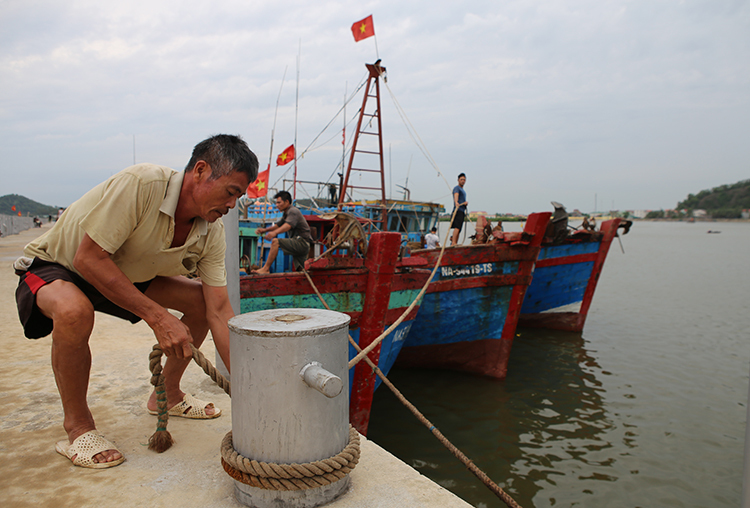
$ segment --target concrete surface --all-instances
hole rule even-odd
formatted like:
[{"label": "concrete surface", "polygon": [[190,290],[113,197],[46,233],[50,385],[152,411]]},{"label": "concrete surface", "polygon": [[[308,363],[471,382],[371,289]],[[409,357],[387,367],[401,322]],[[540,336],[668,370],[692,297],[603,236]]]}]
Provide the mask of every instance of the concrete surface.
[{"label": "concrete surface", "polygon": [[0,214],[0,237],[14,235],[33,227],[33,217],[13,216]]},{"label": "concrete surface", "polygon": [[[170,418],[169,429],[177,443],[162,455],[147,450],[147,439],[155,430],[156,418],[146,413],[145,404],[150,391],[148,364],[148,355],[155,340],[145,323],[134,325],[99,313],[91,341],[93,362],[89,392],[89,403],[100,431],[117,444],[127,459],[124,464],[111,469],[95,470],[76,467],[54,451],[54,442],[65,439],[62,423],[62,411],[50,364],[50,337],[34,341],[25,338],[18,320],[14,297],[17,278],[10,267],[26,243],[51,226],[45,224],[44,228],[27,230],[16,235],[0,238],[0,344],[4,353],[0,377],[0,507],[9,508],[32,506],[61,508],[74,507],[240,507],[234,496],[233,480],[220,467],[219,443],[231,426],[231,400],[193,363],[183,379],[183,389],[205,400],[212,400],[224,411],[220,418],[204,421]],[[466,507],[470,505],[409,467],[372,442],[363,439],[361,461],[351,475],[351,488],[327,506],[331,508],[442,507]],[[214,358],[213,343],[208,339],[202,349],[207,358]]]}]

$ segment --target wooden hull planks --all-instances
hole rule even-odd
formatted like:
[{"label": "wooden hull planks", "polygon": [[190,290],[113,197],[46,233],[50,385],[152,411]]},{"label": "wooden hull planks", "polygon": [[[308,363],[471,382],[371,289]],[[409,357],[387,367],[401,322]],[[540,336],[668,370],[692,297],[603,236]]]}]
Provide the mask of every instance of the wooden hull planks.
[{"label": "wooden hull planks", "polygon": [[[422,268],[406,267],[397,260],[402,240],[398,233],[374,233],[371,238],[367,259],[343,258],[340,263],[347,268],[336,268],[337,261],[321,260],[308,266],[308,273],[331,310],[346,313],[351,317],[350,335],[362,349],[367,346],[402,315],[428,281],[430,272]],[[282,273],[240,276],[241,313],[277,308],[325,308],[303,272]],[[373,393],[380,382],[364,360],[350,370],[350,421],[362,434],[366,435]],[[367,355],[385,374],[389,371],[399,353],[419,308],[418,304],[400,325]],[[354,347],[349,345],[350,359],[356,354]]]},{"label": "wooden hull planks", "polygon": [[519,321],[519,326],[546,328],[577,332],[582,331],[607,254],[620,224],[620,219],[613,219],[602,223],[598,237],[586,242],[573,237],[560,244],[542,246],[535,268],[532,282],[526,294]]},{"label": "wooden hull planks", "polygon": [[[435,277],[431,282],[397,362],[399,366],[452,369],[499,378],[505,378],[508,360],[524,296],[530,283],[534,264],[537,258],[544,233],[551,214],[545,212],[529,215],[524,231],[527,241],[452,247],[446,250]],[[429,266],[435,266],[440,250],[413,251],[412,256],[426,258]]]}]

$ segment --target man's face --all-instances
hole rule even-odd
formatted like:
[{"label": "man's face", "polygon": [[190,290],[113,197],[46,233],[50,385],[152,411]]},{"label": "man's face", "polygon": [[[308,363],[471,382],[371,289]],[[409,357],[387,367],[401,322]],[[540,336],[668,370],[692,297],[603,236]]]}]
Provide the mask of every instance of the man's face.
[{"label": "man's face", "polygon": [[196,188],[196,194],[195,199],[196,203],[199,208],[199,216],[208,222],[213,223],[222,216],[228,213],[229,209],[234,208],[236,202],[245,192],[250,182],[244,173],[234,172],[228,175],[212,180],[209,176],[212,172],[209,165],[207,171],[201,178]]},{"label": "man's face", "polygon": [[276,197],[278,198],[275,198],[275,204],[276,206],[279,211],[283,212],[292,204],[289,202],[284,200],[280,197]]},{"label": "man's face", "polygon": [[463,187],[466,181],[466,177],[464,176],[463,176],[459,178],[458,181],[459,186]]}]

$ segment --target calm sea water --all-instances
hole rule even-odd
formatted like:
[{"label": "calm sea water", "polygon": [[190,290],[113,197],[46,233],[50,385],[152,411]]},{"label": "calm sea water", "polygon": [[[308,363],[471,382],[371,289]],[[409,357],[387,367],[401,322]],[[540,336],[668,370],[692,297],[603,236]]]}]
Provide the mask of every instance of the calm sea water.
[{"label": "calm sea water", "polygon": [[[625,254],[614,240],[582,334],[519,328],[514,344],[507,379],[501,381],[437,370],[394,370],[389,378],[458,447],[524,507],[735,507],[740,505],[750,358],[750,223],[688,223],[638,222],[622,240]],[[432,437],[384,386],[376,392],[368,437],[476,507],[505,506]],[[721,234],[707,234],[707,230],[720,230]]]}]

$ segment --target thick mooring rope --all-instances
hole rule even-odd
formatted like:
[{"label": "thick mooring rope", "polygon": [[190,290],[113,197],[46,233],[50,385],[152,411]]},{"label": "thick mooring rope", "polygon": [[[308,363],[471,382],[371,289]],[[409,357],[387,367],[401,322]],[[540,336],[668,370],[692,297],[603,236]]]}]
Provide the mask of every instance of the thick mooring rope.
[{"label": "thick mooring rope", "polygon": [[[360,443],[359,434],[350,424],[348,444],[340,453],[332,457],[313,462],[301,464],[280,464],[255,461],[244,457],[234,450],[231,430],[224,438],[221,445],[222,466],[231,477],[243,483],[263,489],[288,491],[309,489],[331,484],[345,477],[358,463],[360,455]],[[152,372],[151,383],[156,387],[158,414],[157,430],[149,440],[149,449],[161,453],[170,448],[173,443],[173,438],[167,429],[168,417],[167,403],[161,364],[162,350],[158,344],[153,347],[149,357],[150,371]],[[191,344],[192,357],[208,376],[231,397],[231,384],[211,363],[201,352]]]},{"label": "thick mooring rope", "polygon": [[349,433],[349,444],[338,454],[328,459],[302,464],[283,464],[260,462],[243,457],[233,448],[232,432],[228,433],[223,440],[221,446],[222,465],[227,473],[236,480],[251,486],[264,489],[284,491],[302,490],[314,488],[331,484],[342,479],[353,470],[359,460],[360,454],[360,444],[359,433],[350,424]]},{"label": "thick mooring rope", "polygon": [[[358,353],[357,357],[361,357],[373,370],[373,371],[394,394],[415,416],[424,425],[431,431],[436,438],[500,499],[510,508],[522,508],[517,502],[499,486],[494,482],[464,454],[454,445],[409,401],[403,395],[390,381],[380,369],[372,361],[364,350],[362,350],[349,334],[349,341]],[[327,309],[331,310],[309,275],[305,272],[307,278],[318,297]],[[439,259],[435,266],[439,266],[440,262]],[[444,252],[445,246],[442,247]]]}]

